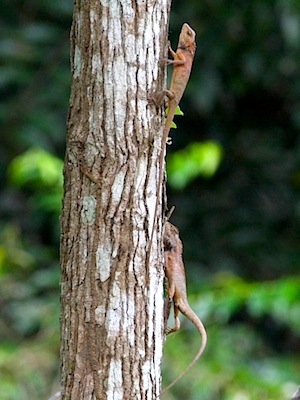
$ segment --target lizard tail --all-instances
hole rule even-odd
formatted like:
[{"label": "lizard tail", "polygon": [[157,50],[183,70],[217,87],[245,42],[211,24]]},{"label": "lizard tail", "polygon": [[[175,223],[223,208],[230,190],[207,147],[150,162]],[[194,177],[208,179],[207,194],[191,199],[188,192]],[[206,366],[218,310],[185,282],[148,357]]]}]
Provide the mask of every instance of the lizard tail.
[{"label": "lizard tail", "polygon": [[184,377],[200,358],[204,351],[207,343],[207,335],[206,330],[203,324],[199,319],[197,322],[197,327],[201,335],[202,339],[201,345],[198,351],[198,352],[192,361],[184,371],[172,382],[166,387],[163,390],[161,394],[162,395],[171,388],[180,380]]}]

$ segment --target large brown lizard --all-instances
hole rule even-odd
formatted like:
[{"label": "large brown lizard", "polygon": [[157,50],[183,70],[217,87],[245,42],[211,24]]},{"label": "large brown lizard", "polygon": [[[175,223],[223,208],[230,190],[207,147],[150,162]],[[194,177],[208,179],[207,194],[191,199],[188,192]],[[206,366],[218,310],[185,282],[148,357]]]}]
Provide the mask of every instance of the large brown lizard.
[{"label": "large brown lizard", "polygon": [[196,34],[192,28],[185,22],[182,27],[176,52],[169,46],[169,50],[174,60],[166,60],[168,64],[173,64],[173,72],[171,80],[170,88],[162,93],[163,96],[167,96],[169,98],[168,105],[168,112],[161,142],[161,151],[159,161],[159,170],[158,189],[154,213],[153,225],[150,239],[149,252],[151,251],[152,242],[156,225],[158,205],[162,190],[164,170],[163,166],[165,157],[167,141],[172,124],[176,109],[180,102],[188,82],[192,67],[192,65],[196,48],[196,44],[195,40]]},{"label": "large brown lizard", "polygon": [[163,390],[162,394],[174,385],[189,371],[201,356],[206,346],[207,340],[207,336],[205,328],[201,321],[191,308],[188,302],[187,297],[186,283],[185,270],[182,257],[182,243],[179,236],[179,229],[167,221],[165,225],[164,241],[165,257],[165,270],[168,283],[168,300],[174,304],[174,310],[175,324],[174,328],[167,330],[167,334],[174,332],[180,329],[179,311],[189,319],[196,327],[201,335],[202,339],[201,345],[196,355],[188,367],[170,384]]}]

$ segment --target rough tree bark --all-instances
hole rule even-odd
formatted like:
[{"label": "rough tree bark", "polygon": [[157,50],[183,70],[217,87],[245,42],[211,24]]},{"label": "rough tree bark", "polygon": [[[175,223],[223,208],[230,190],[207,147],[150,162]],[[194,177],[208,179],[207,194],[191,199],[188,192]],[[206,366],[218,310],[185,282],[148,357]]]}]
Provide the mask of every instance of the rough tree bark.
[{"label": "rough tree bark", "polygon": [[78,400],[83,399],[158,399],[161,387],[161,364],[163,337],[163,266],[161,223],[157,224],[158,232],[153,242],[149,263],[147,246],[153,223],[158,180],[158,161],[164,114],[148,101],[150,94],[163,88],[165,72],[158,60],[166,55],[167,24],[170,0],[137,0],[132,2],[121,0],[75,0],[71,35],[71,57],[72,81],[64,174],[65,178],[64,198],[61,222],[61,376],[62,399]]}]

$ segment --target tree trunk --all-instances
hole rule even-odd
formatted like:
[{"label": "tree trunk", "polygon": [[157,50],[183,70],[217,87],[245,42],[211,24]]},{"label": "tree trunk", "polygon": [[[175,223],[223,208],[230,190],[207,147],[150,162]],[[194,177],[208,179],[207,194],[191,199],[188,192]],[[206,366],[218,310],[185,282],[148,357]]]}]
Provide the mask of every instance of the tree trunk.
[{"label": "tree trunk", "polygon": [[169,5],[169,0],[126,2],[119,0],[76,0],[71,33],[71,56],[72,82],[64,174],[65,178],[64,200],[61,221],[61,375],[62,399],[82,400],[89,399],[158,399],[161,387],[161,364],[163,337],[163,259],[161,229],[161,210],[150,254],[148,246],[154,219],[154,212],[158,181],[158,161],[164,117],[162,111],[149,103],[149,94],[163,88],[165,72],[158,60],[165,56]]}]

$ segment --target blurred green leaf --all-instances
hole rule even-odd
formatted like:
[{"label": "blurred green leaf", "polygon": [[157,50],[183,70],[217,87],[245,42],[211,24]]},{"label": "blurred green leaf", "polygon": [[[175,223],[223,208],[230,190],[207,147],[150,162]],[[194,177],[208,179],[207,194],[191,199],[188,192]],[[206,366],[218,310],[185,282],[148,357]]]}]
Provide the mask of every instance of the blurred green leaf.
[{"label": "blurred green leaf", "polygon": [[199,176],[209,178],[215,174],[221,162],[223,152],[222,148],[217,142],[207,141],[202,143],[194,143],[190,145],[185,149],[171,154],[168,158],[168,178],[170,185],[177,189],[182,189],[192,180]]},{"label": "blurred green leaf", "polygon": [[7,224],[1,227],[0,236],[0,279],[2,274],[5,274],[13,271],[17,268],[25,269],[30,268],[34,265],[34,257],[30,253],[22,241],[20,229],[16,225],[12,224]]},{"label": "blurred green leaf", "polygon": [[18,187],[31,186],[35,187],[40,186],[43,188],[62,188],[63,180],[62,174],[63,162],[49,153],[41,149],[34,148],[27,151],[13,160],[9,167],[9,176],[12,183]]}]

